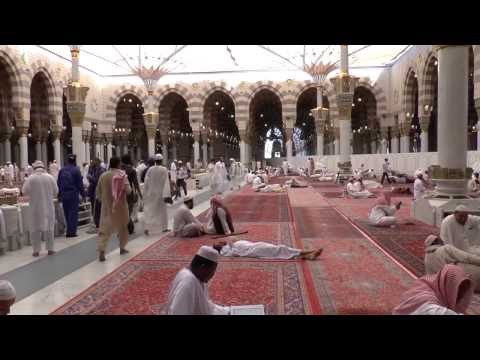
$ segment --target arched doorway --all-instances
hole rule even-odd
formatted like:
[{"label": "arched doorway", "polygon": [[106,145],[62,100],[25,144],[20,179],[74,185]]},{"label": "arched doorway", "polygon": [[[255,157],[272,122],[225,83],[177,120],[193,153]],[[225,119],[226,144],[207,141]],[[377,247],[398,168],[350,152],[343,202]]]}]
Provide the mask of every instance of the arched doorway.
[{"label": "arched doorway", "polygon": [[428,151],[437,152],[437,137],[438,123],[437,119],[438,99],[438,58],[431,56],[428,61],[425,73],[425,102],[423,111],[429,113],[428,142]]},{"label": "arched doorway", "polygon": [[203,130],[208,136],[207,148],[210,143],[210,158],[218,159],[222,155],[228,164],[228,158],[234,158],[238,161],[240,156],[239,145],[239,132],[235,120],[235,106],[231,97],[223,91],[215,91],[206,99],[203,111],[204,113],[204,122],[202,125],[206,128]]},{"label": "arched doorway", "polygon": [[359,86],[355,88],[353,99],[351,116],[352,138],[352,153],[357,154],[368,154],[376,151],[376,148],[372,150],[372,141],[376,141],[378,138],[378,126],[376,118],[376,110],[377,106],[375,97],[371,90],[364,86]]},{"label": "arched doorway", "polygon": [[406,85],[406,121],[410,127],[409,132],[409,152],[421,152],[421,143],[420,136],[421,132],[418,109],[419,103],[419,88],[418,84],[417,75],[413,70],[410,70],[407,76]]},{"label": "arched doorway", "polygon": [[36,160],[41,160],[46,164],[53,159],[53,152],[52,137],[50,133],[49,115],[49,108],[51,105],[51,101],[48,90],[49,81],[43,72],[39,72],[33,77],[30,89],[31,106],[30,109],[30,121],[28,137],[28,161],[31,165]]},{"label": "arched doorway", "polygon": [[12,111],[12,84],[11,77],[7,69],[9,65],[0,56],[0,136],[1,143],[0,146],[0,160],[2,165],[7,161],[12,161],[12,151],[10,139],[13,131],[13,125],[12,123],[13,119],[11,115]]},{"label": "arched doorway", "polygon": [[474,95],[474,55],[472,45],[469,48],[469,53],[468,88],[468,146],[468,150],[477,150],[477,130],[478,115],[475,108]]},{"label": "arched doorway", "polygon": [[116,121],[114,131],[114,141],[116,153],[117,156],[121,156],[129,153],[133,161],[137,161],[144,159],[148,156],[148,141],[143,116],[144,110],[143,105],[139,98],[132,94],[126,94],[120,98],[116,108]]},{"label": "arched doorway", "polygon": [[[316,135],[315,120],[311,110],[317,107],[317,88],[309,88],[300,94],[297,101],[297,113],[295,126],[293,134],[293,148],[294,155],[301,155],[306,156],[316,154]],[[328,96],[323,95],[323,108],[329,108]]]},{"label": "arched doorway", "polygon": [[249,110],[250,118],[249,125],[247,129],[251,144],[253,148],[252,154],[255,161],[260,161],[273,158],[286,156],[285,135],[282,120],[282,106],[279,96],[269,89],[262,89],[255,94],[251,100]]},{"label": "arched doorway", "polygon": [[172,92],[164,96],[159,106],[159,127],[160,133],[166,134],[165,138],[167,139],[169,145],[167,158],[171,160],[181,160],[184,162],[190,162],[193,157],[193,142],[194,142],[192,130],[189,121],[189,111],[187,102],[181,95]]}]

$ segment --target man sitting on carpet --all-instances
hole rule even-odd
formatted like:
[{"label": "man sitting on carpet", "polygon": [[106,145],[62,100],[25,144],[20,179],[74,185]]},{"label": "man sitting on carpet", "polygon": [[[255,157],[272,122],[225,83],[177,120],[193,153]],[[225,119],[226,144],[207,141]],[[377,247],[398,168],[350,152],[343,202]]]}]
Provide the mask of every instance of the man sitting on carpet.
[{"label": "man sitting on carpet", "polygon": [[13,286],[9,281],[5,280],[0,280],[0,315],[5,315],[9,314],[10,310],[10,307],[14,304],[16,296],[16,292]]},{"label": "man sitting on carpet", "polygon": [[233,242],[219,241],[212,246],[223,256],[232,257],[244,257],[270,259],[297,259],[314,260],[320,256],[323,250],[322,248],[306,251],[285,246],[286,245],[276,245],[265,242],[252,242],[245,240],[240,240]]},{"label": "man sitting on carpet", "polygon": [[211,234],[219,234],[226,235],[230,234],[234,232],[234,228],[231,214],[229,210],[222,200],[220,194],[218,194],[210,199],[210,203],[211,207],[207,215],[209,222],[207,226],[206,233]]},{"label": "man sitting on carpet", "polygon": [[229,315],[229,307],[220,306],[214,303],[209,299],[207,285],[208,281],[212,279],[216,271],[219,253],[211,247],[207,246],[202,246],[192,260],[190,266],[179,271],[172,283],[168,297],[167,310],[168,315]]},{"label": "man sitting on carpet", "polygon": [[477,247],[474,251],[472,247],[480,245],[479,243],[480,237],[480,216],[468,215],[468,208],[463,205],[460,205],[455,208],[454,213],[444,218],[441,224],[440,235],[445,244],[453,245],[454,246],[461,250],[472,252],[480,254],[480,252]]},{"label": "man sitting on carpet", "polygon": [[203,235],[205,232],[203,225],[194,217],[191,211],[194,206],[193,198],[191,196],[187,196],[184,200],[184,202],[176,212],[174,216],[173,222],[173,226],[174,236],[179,237],[197,237]]},{"label": "man sitting on carpet", "polygon": [[364,199],[369,197],[373,197],[374,195],[370,192],[368,190],[362,189],[362,183],[358,181],[356,183],[354,178],[353,177],[349,179],[349,180],[346,187],[346,191],[348,195],[355,199]]},{"label": "man sitting on carpet", "polygon": [[402,203],[400,201],[393,204],[391,204],[391,193],[387,192],[384,192],[384,199],[377,201],[374,205],[370,211],[369,216],[369,220],[372,225],[382,227],[394,227],[397,220],[395,216],[396,211],[399,210]]},{"label": "man sitting on carpet", "polygon": [[425,255],[424,259],[425,267],[425,272],[428,274],[434,274],[440,271],[446,264],[455,264],[461,266],[474,282],[475,284],[475,291],[480,293],[480,256],[478,255],[461,250],[453,246],[444,244],[440,237],[433,235],[429,235],[425,241]]}]

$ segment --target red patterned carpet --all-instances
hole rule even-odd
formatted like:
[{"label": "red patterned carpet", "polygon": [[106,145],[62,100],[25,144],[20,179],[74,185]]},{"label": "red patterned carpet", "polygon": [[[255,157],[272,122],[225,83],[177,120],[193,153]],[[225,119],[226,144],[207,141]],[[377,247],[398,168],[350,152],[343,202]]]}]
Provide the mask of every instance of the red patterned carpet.
[{"label": "red patterned carpet", "polygon": [[[349,199],[326,199],[314,188],[289,189],[287,194],[262,194],[250,192],[244,188],[225,200],[232,210],[236,229],[249,231],[240,238],[255,241],[263,241],[306,249],[324,247],[324,252],[318,261],[278,260],[267,260],[240,258],[222,258],[215,276],[209,286],[210,295],[216,303],[228,305],[264,304],[267,314],[390,314],[402,293],[412,284],[414,278],[381,250],[377,243],[404,265],[415,264],[414,260],[403,258],[393,244],[397,245],[414,258],[424,250],[417,246],[423,234],[417,233],[423,224],[417,224],[400,232],[409,236],[377,232],[368,228],[364,225],[366,202],[357,203]],[[195,239],[184,239],[164,236],[155,243],[58,309],[52,314],[153,314],[162,314],[170,284],[177,272],[189,263],[199,246],[215,242],[210,235]],[[476,314],[480,313],[480,299],[475,297],[475,303],[469,311]],[[369,240],[353,225],[352,221],[371,235],[374,241]],[[206,221],[204,213],[199,217],[201,221]],[[420,263],[411,269],[420,270]]]}]

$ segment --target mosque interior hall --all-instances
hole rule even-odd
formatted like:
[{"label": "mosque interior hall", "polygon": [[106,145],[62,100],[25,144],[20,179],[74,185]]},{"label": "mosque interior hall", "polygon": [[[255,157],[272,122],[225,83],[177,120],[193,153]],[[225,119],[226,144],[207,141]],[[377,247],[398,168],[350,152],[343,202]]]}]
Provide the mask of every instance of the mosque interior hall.
[{"label": "mosque interior hall", "polygon": [[480,45],[0,45],[0,315],[460,315],[480,315]]}]

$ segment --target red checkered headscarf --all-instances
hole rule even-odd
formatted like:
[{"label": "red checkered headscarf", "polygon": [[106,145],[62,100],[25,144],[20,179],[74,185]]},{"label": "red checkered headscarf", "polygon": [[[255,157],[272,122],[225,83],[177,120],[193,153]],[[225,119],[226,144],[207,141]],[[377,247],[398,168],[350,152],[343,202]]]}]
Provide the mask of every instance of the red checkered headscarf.
[{"label": "red checkered headscarf", "polygon": [[[445,307],[458,313],[464,313],[470,304],[474,289],[473,283],[463,269],[458,265],[448,264],[443,267],[441,271],[435,274],[425,276],[417,280],[414,286],[401,296],[401,302],[393,311],[393,315],[407,315],[412,313],[422,305],[429,303]],[[464,293],[459,298],[459,290],[461,285],[466,286]]]}]

